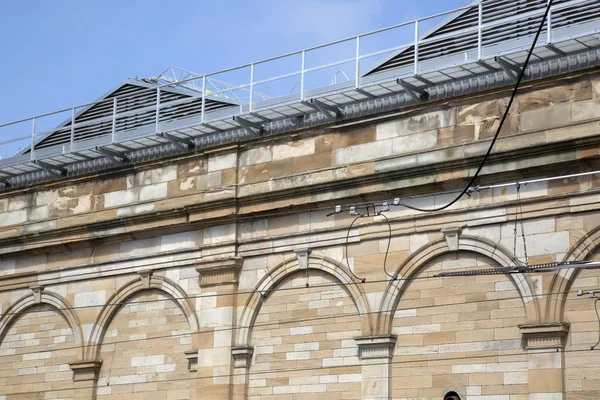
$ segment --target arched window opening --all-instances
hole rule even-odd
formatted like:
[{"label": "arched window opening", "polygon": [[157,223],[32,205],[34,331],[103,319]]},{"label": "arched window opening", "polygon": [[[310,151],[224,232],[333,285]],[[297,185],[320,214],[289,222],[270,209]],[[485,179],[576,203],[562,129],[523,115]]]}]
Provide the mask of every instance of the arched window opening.
[{"label": "arched window opening", "polygon": [[456,393],[456,392],[453,391],[449,392],[444,396],[444,400],[461,400],[460,396]]}]

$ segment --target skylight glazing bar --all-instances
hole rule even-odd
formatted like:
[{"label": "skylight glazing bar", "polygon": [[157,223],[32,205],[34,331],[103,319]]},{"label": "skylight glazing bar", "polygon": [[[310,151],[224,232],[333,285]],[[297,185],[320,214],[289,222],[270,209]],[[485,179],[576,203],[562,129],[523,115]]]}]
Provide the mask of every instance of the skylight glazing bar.
[{"label": "skylight glazing bar", "polygon": [[112,121],[111,138],[111,142],[114,143],[116,138],[116,130],[117,110],[117,99],[116,96],[113,100],[113,106]]},{"label": "skylight glazing bar", "polygon": [[[547,27],[547,34],[546,43],[551,45],[552,41],[552,7],[550,7],[546,21]],[[547,0],[547,5],[549,6],[551,1],[552,0]]]},{"label": "skylight glazing bar", "polygon": [[155,125],[155,133],[159,133],[160,132],[159,128],[160,110],[160,106],[161,88],[157,87],[156,95],[157,97],[156,102],[156,106]]}]

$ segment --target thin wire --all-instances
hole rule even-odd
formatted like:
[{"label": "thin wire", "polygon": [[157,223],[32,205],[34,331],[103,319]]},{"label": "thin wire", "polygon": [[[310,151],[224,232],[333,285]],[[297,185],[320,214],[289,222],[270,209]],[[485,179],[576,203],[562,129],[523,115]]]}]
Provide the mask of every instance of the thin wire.
[{"label": "thin wire", "polygon": [[[338,369],[346,369],[350,367],[361,367],[365,365],[361,364],[351,364],[353,365],[308,367],[300,368],[288,368],[274,369],[252,372],[243,372],[239,374],[230,374],[199,376],[154,380],[148,383],[156,384],[170,382],[197,381],[197,380],[221,378],[233,378],[241,376],[249,376],[271,374],[277,374],[297,372],[327,370],[331,373]],[[428,362],[435,363],[441,361],[454,361],[490,358],[490,354],[481,354],[483,355],[460,356],[437,358],[411,359],[396,361],[387,361],[368,364],[371,366],[401,365]],[[46,393],[60,391],[88,389],[94,389],[97,385],[66,388],[47,389],[38,391],[24,392],[6,393],[7,396],[12,396],[34,394],[42,392]],[[510,357],[521,356],[525,357],[529,354],[522,349],[521,351],[502,354],[496,354],[495,357]],[[583,349],[563,349],[560,353],[577,353],[591,351],[587,348]],[[138,383],[118,383],[110,385],[110,387],[141,385]],[[556,354],[558,349],[554,350],[540,351],[535,354]],[[135,393],[142,393],[150,391],[154,392],[158,389],[154,388],[146,391],[138,391]],[[425,356],[431,356],[431,354],[422,354]],[[590,392],[597,392],[596,389]]]},{"label": "thin wire", "polygon": [[367,279],[358,277],[350,267],[349,263],[348,252],[348,243],[350,234],[352,227],[356,221],[362,217],[363,216],[359,215],[352,221],[347,231],[345,245],[345,258],[348,271],[352,274],[353,278],[354,277],[363,283],[367,281],[365,280]]},{"label": "thin wire", "polygon": [[[257,327],[275,326],[324,320],[327,325],[333,316],[323,316],[304,318],[299,318],[268,322],[259,323],[249,326],[234,326],[230,327],[201,330],[176,334],[162,335],[143,338],[125,340],[106,343],[106,345],[120,343],[131,343],[149,340],[188,336],[194,334],[210,333],[235,331],[243,329],[253,329]],[[523,300],[523,296],[517,296],[489,299],[468,301],[440,304],[418,306],[407,308],[397,308],[393,310],[371,311],[360,314],[356,312],[341,314],[334,317],[344,318],[359,315],[367,316],[383,313],[425,309],[440,307],[454,306],[468,304],[476,304],[508,300]],[[536,295],[536,297],[550,297],[556,295],[567,295],[570,293],[577,293],[578,289],[565,292],[558,292]],[[76,350],[81,349],[81,346],[73,346],[54,350],[56,351],[63,350]],[[14,355],[43,353],[48,350],[38,350],[38,351],[18,353]],[[572,300],[585,300],[585,298],[577,297],[573,297]],[[590,290],[594,291],[600,291],[600,288]],[[334,286],[344,286],[341,283]],[[134,304],[139,304],[143,301],[139,301]],[[373,283],[373,280],[368,283]]]},{"label": "thin wire", "polygon": [[461,197],[469,192],[477,179],[490,154],[496,142],[516,96],[517,91],[524,76],[535,47],[551,7],[554,0],[549,0],[543,17],[540,23],[535,36],[519,74],[508,103],[495,134],[482,160],[475,173],[468,183],[456,198],[443,206],[430,209],[426,209],[408,205],[401,203],[403,206],[416,211],[425,212],[434,212],[443,210],[451,206],[458,201]]},{"label": "thin wire", "polygon": [[518,219],[520,222],[523,245],[524,253],[525,265],[528,265],[528,257],[527,250],[526,237],[524,233],[524,225],[522,207],[521,202],[520,189],[521,185],[519,183],[517,186],[517,206],[519,209],[519,214],[520,214]]}]

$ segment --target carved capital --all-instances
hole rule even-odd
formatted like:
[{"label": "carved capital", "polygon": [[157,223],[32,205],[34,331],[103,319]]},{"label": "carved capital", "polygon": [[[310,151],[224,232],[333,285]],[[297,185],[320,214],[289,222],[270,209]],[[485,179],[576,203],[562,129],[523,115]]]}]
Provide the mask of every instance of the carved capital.
[{"label": "carved capital", "polygon": [[460,235],[462,231],[462,227],[448,227],[450,228],[445,228],[441,230],[445,237],[449,250],[453,251],[458,250],[458,240]]},{"label": "carved capital", "polygon": [[557,348],[564,348],[566,339],[569,329],[569,324],[565,323],[547,323],[545,324],[527,324],[519,325],[519,328],[523,336],[526,349],[532,349]]},{"label": "carved capital", "polygon": [[201,279],[200,287],[210,286],[228,284],[234,284],[238,282],[239,273],[243,263],[243,257],[228,257],[224,258],[206,260],[202,260],[196,263],[195,268],[200,275]]},{"label": "carved capital", "polygon": [[361,360],[370,359],[377,359],[386,358],[390,359],[393,357],[397,336],[395,335],[379,335],[375,336],[368,336],[358,337],[354,339],[359,348],[359,357]]},{"label": "carved capital", "polygon": [[232,354],[234,362],[234,368],[249,368],[251,364],[253,352],[253,347],[236,347],[232,349]]},{"label": "carved capital", "polygon": [[103,361],[79,361],[68,364],[73,372],[73,381],[96,381],[98,378],[102,362]]},{"label": "carved capital", "polygon": [[184,353],[188,361],[188,369],[191,373],[197,371],[198,365],[198,350],[191,350],[189,351],[185,351]]}]

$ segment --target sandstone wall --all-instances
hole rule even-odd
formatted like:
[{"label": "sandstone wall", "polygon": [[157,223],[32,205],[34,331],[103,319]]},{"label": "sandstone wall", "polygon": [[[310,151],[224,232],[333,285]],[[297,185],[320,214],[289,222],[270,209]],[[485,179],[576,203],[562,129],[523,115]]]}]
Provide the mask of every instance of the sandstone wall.
[{"label": "sandstone wall", "polygon": [[[428,215],[400,207],[386,213],[391,226],[381,217],[362,217],[347,231],[354,218],[344,213],[327,217],[334,205],[415,193],[430,194],[407,202],[428,208],[446,202],[452,194],[432,195],[436,191],[459,187],[483,153],[506,100],[505,93],[492,93],[393,115],[357,126],[332,128],[236,146],[140,166],[136,170],[45,185],[0,197],[0,356],[0,398],[98,399],[246,399],[259,400],[346,399],[440,399],[450,389],[471,400],[595,399],[597,359],[589,350],[598,333],[593,301],[576,296],[571,290],[597,288],[600,273],[565,271],[527,275],[433,278],[433,272],[513,264],[526,256],[520,234],[525,233],[529,263],[594,257],[599,242],[598,179],[592,176],[522,186],[519,204],[515,187],[476,191],[446,211]],[[497,154],[485,168],[482,182],[504,182],[531,175],[540,176],[599,168],[600,90],[598,78],[586,75],[530,87],[522,94],[497,145]],[[514,228],[517,215],[523,222],[514,248]],[[384,267],[399,279],[390,280]]]}]

